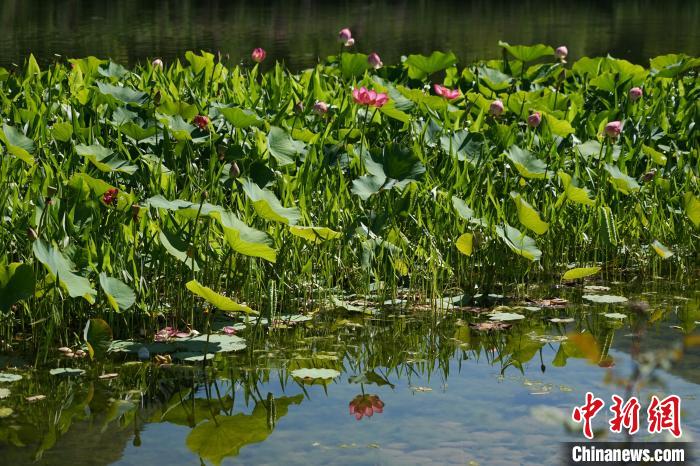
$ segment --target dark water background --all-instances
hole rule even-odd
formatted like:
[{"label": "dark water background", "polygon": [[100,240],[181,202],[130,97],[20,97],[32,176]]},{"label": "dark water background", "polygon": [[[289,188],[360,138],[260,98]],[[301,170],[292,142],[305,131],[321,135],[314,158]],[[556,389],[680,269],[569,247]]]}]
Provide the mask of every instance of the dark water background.
[{"label": "dark water background", "polygon": [[155,1],[133,0],[107,1],[73,0],[0,0],[0,67],[20,63],[31,51],[43,62],[54,59],[54,53],[71,57],[93,55],[126,64],[158,56],[168,59],[183,57],[184,51],[202,49],[230,54],[232,59],[246,58],[255,46],[264,47],[272,58],[283,59],[293,68],[311,65],[319,58],[337,52],[336,34],[341,27],[350,27],[357,39],[357,50],[364,52],[378,51],[386,63],[397,62],[402,55],[452,49],[464,63],[480,58],[497,57],[499,53],[498,40],[524,44],[544,42],[554,46],[567,44],[571,58],[607,54],[644,64],[653,56],[673,52],[700,55],[700,1],[647,0],[633,1],[553,1],[549,0],[405,1],[260,1],[188,0]]}]

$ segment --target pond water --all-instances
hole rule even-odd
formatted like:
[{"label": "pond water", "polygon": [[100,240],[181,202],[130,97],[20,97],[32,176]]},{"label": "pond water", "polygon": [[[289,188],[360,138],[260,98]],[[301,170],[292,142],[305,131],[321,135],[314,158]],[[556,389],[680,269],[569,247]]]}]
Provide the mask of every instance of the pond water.
[{"label": "pond water", "polygon": [[[612,393],[638,395],[645,411],[650,395],[678,394],[682,400],[683,442],[700,437],[700,402],[698,398],[700,347],[687,344],[700,322],[700,291],[696,282],[681,287],[661,278],[650,282],[596,283],[610,288],[514,286],[505,297],[493,294],[476,299],[451,298],[449,308],[436,311],[395,302],[372,314],[352,312],[351,304],[339,310],[273,320],[273,326],[239,324],[237,336],[244,338],[248,347],[235,353],[217,354],[204,371],[200,362],[171,364],[139,363],[135,354],[114,353],[104,365],[63,358],[34,371],[6,367],[1,375],[21,374],[22,380],[0,382],[0,456],[5,464],[89,465],[200,464],[301,464],[472,465],[559,464],[559,442],[582,440],[581,427],[568,421],[573,406],[581,405],[588,390],[609,403]],[[599,439],[617,439],[606,430],[609,412],[603,412],[593,421]],[[87,372],[75,377],[48,374],[48,368],[82,368]],[[300,379],[299,369],[326,369],[310,373],[314,378],[328,372],[329,379]],[[607,296],[625,296],[629,301],[613,304],[599,304]],[[642,429],[633,439],[649,440],[643,416]],[[2,366],[21,365],[16,357],[5,356]],[[373,413],[358,420],[349,406],[364,414]],[[512,321],[505,314],[521,314],[526,318]],[[28,401],[27,396],[46,395],[44,400]],[[99,379],[104,373],[115,373],[115,378]],[[164,345],[151,347],[151,358]],[[658,435],[653,440],[666,440],[668,434]]]},{"label": "pond water", "polygon": [[21,63],[31,51],[42,61],[53,60],[55,54],[72,57],[93,55],[126,64],[151,57],[182,58],[186,50],[218,50],[236,60],[248,56],[253,47],[264,47],[272,59],[283,59],[294,68],[311,65],[318,59],[337,52],[336,34],[341,27],[351,27],[357,40],[357,50],[364,52],[378,51],[386,63],[395,63],[405,54],[451,49],[465,62],[498,56],[498,40],[519,44],[546,43],[554,46],[567,44],[573,61],[582,56],[603,56],[607,54],[645,64],[650,57],[675,51],[700,56],[700,2],[677,0],[568,1],[540,0],[515,1],[481,0],[467,2],[439,0],[371,2],[274,1],[176,0],[157,2],[130,0],[107,2],[87,0],[4,0],[0,5],[0,66]]}]

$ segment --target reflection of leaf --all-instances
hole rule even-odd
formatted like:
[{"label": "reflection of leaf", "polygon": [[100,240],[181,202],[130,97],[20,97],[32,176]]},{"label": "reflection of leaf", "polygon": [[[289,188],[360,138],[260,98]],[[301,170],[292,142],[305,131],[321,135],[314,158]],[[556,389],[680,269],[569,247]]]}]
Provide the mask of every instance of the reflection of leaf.
[{"label": "reflection of leaf", "polygon": [[238,414],[231,416],[219,416],[215,420],[208,420],[198,425],[191,431],[186,440],[187,447],[204,460],[208,460],[217,465],[226,457],[233,457],[239,454],[240,449],[247,445],[264,441],[271,433],[270,426],[275,424],[277,420],[286,415],[291,404],[300,404],[303,399],[303,393],[293,397],[282,397],[274,400],[258,402],[250,415]]},{"label": "reflection of leaf", "polygon": [[348,382],[356,384],[374,384],[380,386],[389,385],[392,389],[395,386],[385,378],[374,371],[368,371],[358,375],[349,377]]},{"label": "reflection of leaf", "polygon": [[54,368],[49,371],[49,375],[62,376],[79,376],[84,374],[85,372],[84,370],[75,368]]},{"label": "reflection of leaf", "polygon": [[300,368],[302,369],[297,369],[291,372],[292,377],[299,378],[305,380],[328,380],[333,379],[339,376],[340,372],[336,370],[332,369],[320,368]]},{"label": "reflection of leaf", "polygon": [[108,324],[102,319],[93,318],[88,321],[84,329],[83,335],[87,345],[90,358],[94,360],[99,360],[103,358],[110,346],[112,338],[112,331]]},{"label": "reflection of leaf", "polygon": [[567,351],[567,355],[573,357],[583,357],[594,363],[598,363],[600,359],[600,350],[594,336],[589,333],[573,333],[568,335],[568,341],[561,344],[568,350],[571,345],[578,351]]}]

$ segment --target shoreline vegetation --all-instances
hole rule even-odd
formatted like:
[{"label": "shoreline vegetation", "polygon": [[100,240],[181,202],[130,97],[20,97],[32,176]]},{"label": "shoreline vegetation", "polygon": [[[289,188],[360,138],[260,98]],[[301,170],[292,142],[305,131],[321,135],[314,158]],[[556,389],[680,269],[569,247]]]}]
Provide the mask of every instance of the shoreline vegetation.
[{"label": "shoreline vegetation", "polygon": [[650,59],[648,68],[610,57],[571,59],[567,47],[500,45],[502,59],[460,64],[452,52],[407,56],[401,63],[384,64],[378,54],[354,53],[351,31],[340,31],[339,53],[306,70],[294,73],[279,63],[267,63],[264,49],[256,48],[249,59],[234,65],[211,53],[186,52],[184,61],[166,63],[158,59],[131,69],[93,57],[57,62],[42,69],[31,55],[21,69],[0,71],[0,102],[3,118],[0,134],[0,245],[0,331],[7,347],[19,335],[35,349],[75,342],[86,321],[85,338],[154,336],[162,327],[211,330],[213,311],[269,317],[329,307],[352,307],[353,298],[368,298],[375,305],[397,298],[420,304],[450,296],[492,292],[501,282],[580,281],[588,277],[665,273],[680,279],[697,274],[700,224],[699,133],[700,100],[699,59],[675,53]]}]

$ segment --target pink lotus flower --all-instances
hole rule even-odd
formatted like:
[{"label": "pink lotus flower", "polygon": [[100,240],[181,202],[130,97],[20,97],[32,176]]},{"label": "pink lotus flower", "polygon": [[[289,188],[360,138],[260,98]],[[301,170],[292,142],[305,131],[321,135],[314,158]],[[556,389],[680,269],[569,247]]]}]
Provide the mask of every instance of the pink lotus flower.
[{"label": "pink lotus flower", "polygon": [[252,51],[251,56],[252,60],[258,63],[261,63],[266,57],[266,51],[260,47],[256,48]]},{"label": "pink lotus flower", "polygon": [[223,333],[227,335],[232,335],[236,333],[236,329],[234,327],[230,326],[226,326],[222,328]]},{"label": "pink lotus flower", "polygon": [[192,335],[193,331],[190,330],[185,332],[172,327],[167,326],[160,330],[155,334],[154,339],[156,341],[166,341],[173,338],[184,338],[188,337]]},{"label": "pink lotus flower", "polygon": [[373,90],[369,90],[363,86],[364,87],[354,89],[352,92],[352,95],[355,102],[361,105],[372,106],[379,108],[383,106],[388,100],[388,95],[384,93],[378,93]]},{"label": "pink lotus flower", "polygon": [[555,51],[555,55],[560,61],[565,62],[565,60],[568,55],[568,48],[565,46],[559,46]]},{"label": "pink lotus flower", "polygon": [[535,128],[536,128],[540,125],[541,121],[541,116],[540,112],[535,112],[530,115],[529,116],[527,120],[529,126]]},{"label": "pink lotus flower", "polygon": [[613,139],[617,138],[621,133],[622,129],[622,125],[620,121],[613,121],[606,124],[604,131],[607,136]]},{"label": "pink lotus flower", "polygon": [[383,66],[383,62],[382,62],[380,57],[379,56],[375,51],[368,56],[368,62],[374,69],[378,69],[382,67]]},{"label": "pink lotus flower", "polygon": [[634,87],[630,89],[629,93],[629,97],[632,102],[636,101],[637,100],[643,96],[643,90],[639,87]]},{"label": "pink lotus flower", "polygon": [[157,58],[152,61],[152,67],[154,68],[158,68],[163,69],[164,65],[162,60],[159,58]]},{"label": "pink lotus flower", "polygon": [[489,112],[494,116],[500,116],[504,111],[505,110],[504,105],[500,100],[494,100],[490,105]]},{"label": "pink lotus flower", "polygon": [[103,194],[102,199],[103,202],[108,205],[116,205],[118,201],[118,189],[116,188],[110,188]]},{"label": "pink lotus flower", "polygon": [[199,129],[204,129],[208,126],[210,121],[208,117],[204,115],[198,115],[194,117],[193,122]]},{"label": "pink lotus flower", "polygon": [[325,115],[328,111],[328,104],[322,101],[317,101],[313,106],[313,112],[319,115]]},{"label": "pink lotus flower", "polygon": [[344,28],[339,31],[339,41],[347,44],[348,41],[352,39],[352,34],[349,28]]},{"label": "pink lotus flower", "polygon": [[375,413],[379,414],[383,413],[384,402],[376,395],[368,395],[362,394],[355,397],[349,404],[349,413],[354,416],[358,421],[363,417],[371,417]]},{"label": "pink lotus flower", "polygon": [[456,99],[461,95],[458,89],[453,90],[438,84],[434,84],[433,88],[436,94],[450,100]]}]

